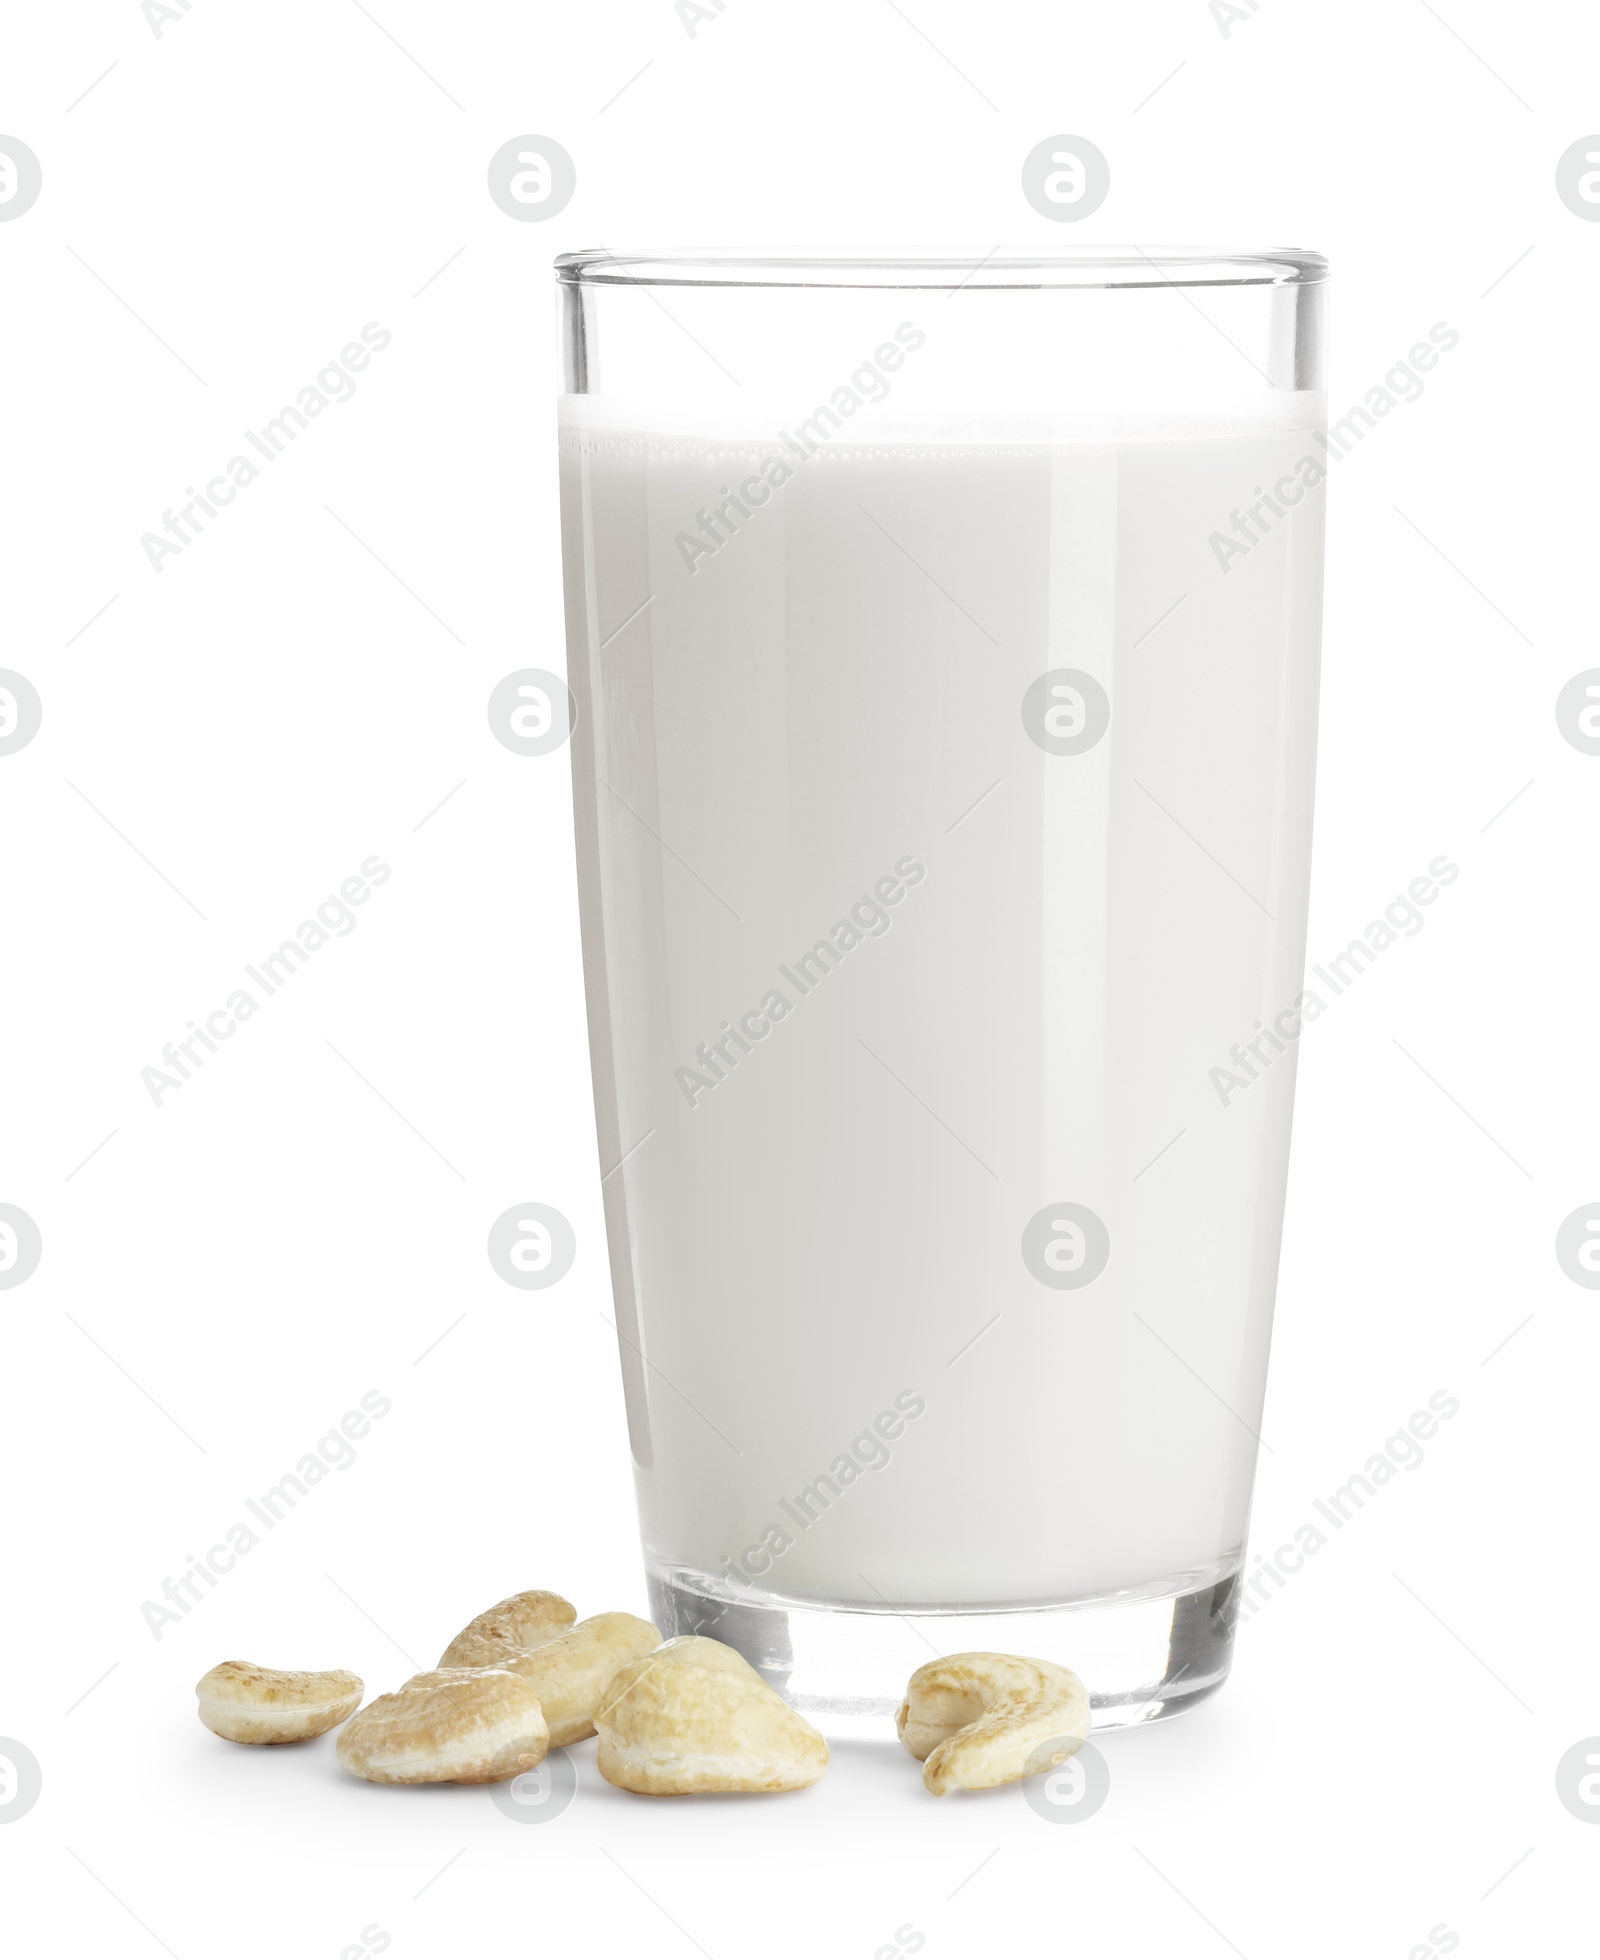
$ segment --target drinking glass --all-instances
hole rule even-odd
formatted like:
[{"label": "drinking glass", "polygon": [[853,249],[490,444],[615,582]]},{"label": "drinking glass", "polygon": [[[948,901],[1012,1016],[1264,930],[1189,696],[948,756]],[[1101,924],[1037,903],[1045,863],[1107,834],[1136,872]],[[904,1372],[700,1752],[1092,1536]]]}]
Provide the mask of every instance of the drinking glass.
[{"label": "drinking glass", "polygon": [[935,1652],[994,1649],[1065,1662],[1087,1682],[1098,1728],[1148,1721],[1197,1702],[1226,1678],[1241,1593],[1287,1174],[1309,879],[1323,530],[1325,261],[1311,253],[1096,248],[884,259],[577,252],[557,261],[565,328],[560,450],[576,843],[601,1180],[647,1577],[658,1625],[728,1641],[830,1735],[888,1735],[909,1674]]}]

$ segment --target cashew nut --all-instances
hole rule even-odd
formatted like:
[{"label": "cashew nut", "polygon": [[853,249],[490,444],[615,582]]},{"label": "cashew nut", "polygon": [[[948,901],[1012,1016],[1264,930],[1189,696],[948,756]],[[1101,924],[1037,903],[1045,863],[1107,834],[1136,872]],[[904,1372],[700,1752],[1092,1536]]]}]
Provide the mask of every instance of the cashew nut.
[{"label": "cashew nut", "polygon": [[531,1684],[538,1694],[549,1730],[551,1747],[562,1747],[595,1734],[593,1711],[619,1667],[656,1649],[662,1638],[655,1626],[624,1612],[595,1615],[529,1651],[509,1658],[501,1664]]},{"label": "cashew nut", "polygon": [[447,1646],[438,1664],[441,1669],[469,1667],[504,1667],[509,1659],[565,1632],[577,1618],[575,1608],[557,1593],[530,1590],[507,1598],[474,1618]]},{"label": "cashew nut", "polygon": [[986,1789],[1054,1768],[1074,1755],[1090,1731],[1090,1704],[1081,1680],[1068,1669],[1050,1662],[979,1651],[955,1655],[926,1664],[913,1674],[896,1720],[901,1740],[913,1756],[924,1762],[923,1782],[935,1796],[957,1789]]},{"label": "cashew nut", "polygon": [[594,1712],[600,1773],[616,1787],[650,1795],[738,1791],[778,1791],[804,1788],[820,1779],[830,1760],[827,1744],[733,1649],[706,1637],[685,1635],[622,1667],[613,1677]]},{"label": "cashew nut", "polygon": [[376,1783],[396,1784],[497,1782],[518,1775],[542,1762],[548,1747],[548,1731],[535,1689],[518,1676],[501,1668],[435,1670],[415,1675],[396,1692],[381,1696],[350,1719],[337,1741],[338,1760],[351,1775]]},{"label": "cashew nut", "polygon": [[278,1744],[318,1737],[347,1719],[359,1705],[363,1691],[361,1678],[344,1669],[313,1672],[268,1669],[240,1661],[227,1661],[210,1670],[196,1685],[200,1721],[220,1738],[243,1744]]}]

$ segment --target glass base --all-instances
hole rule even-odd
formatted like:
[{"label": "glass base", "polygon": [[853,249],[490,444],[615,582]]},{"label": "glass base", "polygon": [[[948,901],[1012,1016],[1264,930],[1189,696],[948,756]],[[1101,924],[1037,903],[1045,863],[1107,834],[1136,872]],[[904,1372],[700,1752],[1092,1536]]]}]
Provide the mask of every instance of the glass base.
[{"label": "glass base", "polygon": [[1095,1732],[1151,1722],[1192,1708],[1219,1688],[1229,1672],[1239,1595],[1238,1558],[1202,1574],[1191,1572],[1128,1593],[1063,1603],[970,1608],[894,1608],[813,1602],[732,1586],[716,1577],[679,1568],[647,1572],[654,1621],[666,1635],[705,1634],[738,1649],[789,1702],[831,1740],[894,1740],[896,1717],[910,1674],[933,1657],[979,1649],[1054,1660],[1071,1667],[1089,1688]]}]

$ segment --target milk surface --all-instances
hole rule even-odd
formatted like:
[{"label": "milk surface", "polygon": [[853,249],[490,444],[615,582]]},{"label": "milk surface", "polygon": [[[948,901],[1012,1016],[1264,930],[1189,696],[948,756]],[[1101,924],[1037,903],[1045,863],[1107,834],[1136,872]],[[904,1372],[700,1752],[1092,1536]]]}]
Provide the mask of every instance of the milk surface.
[{"label": "milk surface", "polygon": [[[1231,522],[1319,452],[1307,426],[1000,443],[790,439],[795,431],[712,440],[586,422],[574,402],[562,438],[577,815],[600,1141],[623,1363],[647,1557],[656,1566],[803,1600],[911,1606],[1058,1602],[1195,1584],[1231,1569],[1245,1538],[1282,1214],[1295,1044],[1224,1110],[1208,1072],[1300,995],[1309,853],[1321,551],[1320,487],[1236,532]],[[1043,1284],[1022,1253],[1029,1220],[1063,1203],[1088,1209],[1110,1238],[1105,1270],[1081,1288]],[[1081,753],[1048,753],[1029,730],[1071,734],[1091,712],[1069,691],[1025,721],[1027,691],[1058,668],[1093,677],[1109,705],[1109,727]]]}]

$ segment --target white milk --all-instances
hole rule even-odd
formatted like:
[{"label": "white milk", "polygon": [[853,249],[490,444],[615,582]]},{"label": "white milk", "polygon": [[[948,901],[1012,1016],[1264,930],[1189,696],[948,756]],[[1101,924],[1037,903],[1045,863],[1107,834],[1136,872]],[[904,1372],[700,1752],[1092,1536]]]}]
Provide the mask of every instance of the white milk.
[{"label": "white milk", "polygon": [[[563,438],[579,842],[603,1171],[612,1259],[646,1552],[652,1564],[814,1601],[943,1605],[1059,1602],[1202,1583],[1238,1562],[1246,1531],[1282,1213],[1295,1042],[1224,1110],[1207,1074],[1300,995],[1312,787],[1322,491],[1276,517],[1258,501],[1318,448],[1310,427],[989,446],[828,440],[799,463],[779,438],[700,443],[568,423]],[[1051,668],[1087,671],[1110,697],[1110,730],[1085,754],[1045,754],[1023,727],[1024,692]],[[1062,1200],[1090,1208],[1110,1231],[1110,1262],[1090,1286],[1041,1285],[1020,1249],[1029,1219]],[[768,496],[688,566],[682,540],[767,462]],[[1213,537],[1254,504],[1258,542],[1221,562]]]}]

